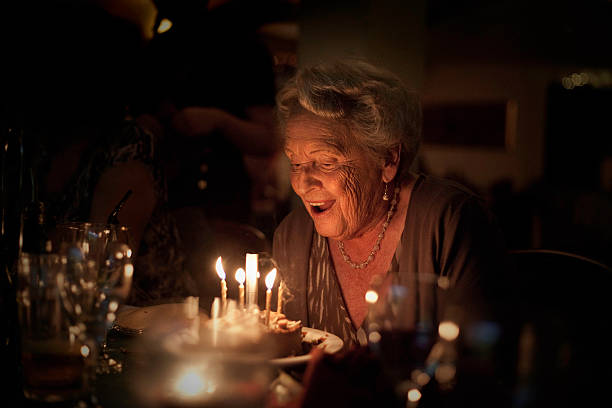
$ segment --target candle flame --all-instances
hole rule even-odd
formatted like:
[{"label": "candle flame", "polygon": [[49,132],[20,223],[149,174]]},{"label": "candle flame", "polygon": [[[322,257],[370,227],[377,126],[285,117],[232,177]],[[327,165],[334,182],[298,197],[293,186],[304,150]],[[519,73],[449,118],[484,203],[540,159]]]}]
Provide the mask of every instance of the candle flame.
[{"label": "candle flame", "polygon": [[235,275],[235,279],[237,280],[239,284],[244,284],[246,277],[246,273],[244,269],[242,268],[238,268],[236,271]]},{"label": "candle flame", "polygon": [[265,282],[267,289],[272,289],[276,276],[277,272],[276,268],[274,268],[266,275]]},{"label": "candle flame", "polygon": [[219,256],[216,262],[216,271],[220,279],[224,280],[226,277],[225,271],[224,271],[222,263],[222,258],[223,257]]}]

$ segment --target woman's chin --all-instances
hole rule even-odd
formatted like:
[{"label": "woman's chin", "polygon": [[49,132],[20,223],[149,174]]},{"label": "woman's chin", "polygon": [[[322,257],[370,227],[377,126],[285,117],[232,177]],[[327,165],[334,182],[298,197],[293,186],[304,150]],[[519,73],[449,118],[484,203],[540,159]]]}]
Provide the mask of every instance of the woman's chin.
[{"label": "woman's chin", "polygon": [[309,212],[317,233],[323,237],[338,240],[343,240],[347,235],[347,231],[345,222],[343,222],[343,217],[338,215],[333,209],[329,209],[323,212],[316,212],[311,209]]},{"label": "woman's chin", "polygon": [[345,239],[345,233],[338,230],[338,228],[321,222],[317,222],[315,219],[314,225],[315,223],[315,228],[318,234],[323,237],[336,240],[341,240]]},{"label": "woman's chin", "polygon": [[318,234],[322,236],[327,238],[331,238],[336,235],[337,235],[335,229],[324,223],[320,222],[319,223],[317,219],[312,220],[314,221],[315,228]]}]

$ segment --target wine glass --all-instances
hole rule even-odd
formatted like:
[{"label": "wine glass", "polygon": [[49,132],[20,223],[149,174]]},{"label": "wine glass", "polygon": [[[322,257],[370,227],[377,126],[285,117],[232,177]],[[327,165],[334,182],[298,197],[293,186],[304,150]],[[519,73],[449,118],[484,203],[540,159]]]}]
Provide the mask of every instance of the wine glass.
[{"label": "wine glass", "polygon": [[448,304],[448,309],[440,310],[436,300],[446,296],[449,285],[447,280],[436,275],[424,274],[415,274],[402,281],[395,277],[389,282],[377,281],[366,294],[366,300],[369,304],[367,327],[369,347],[380,360],[384,373],[392,383],[400,406],[413,407],[438,403],[440,391],[452,388],[455,380],[457,349],[456,343],[459,333],[459,323],[451,318],[453,307]]},{"label": "wine glass", "polygon": [[115,319],[118,308],[128,297],[132,282],[133,270],[129,231],[126,226],[97,223],[87,223],[70,222],[57,225],[54,236],[54,244],[67,266],[64,273],[60,275],[60,290],[64,307],[73,321],[73,336],[88,336],[94,339],[100,353],[106,350],[106,336]]}]

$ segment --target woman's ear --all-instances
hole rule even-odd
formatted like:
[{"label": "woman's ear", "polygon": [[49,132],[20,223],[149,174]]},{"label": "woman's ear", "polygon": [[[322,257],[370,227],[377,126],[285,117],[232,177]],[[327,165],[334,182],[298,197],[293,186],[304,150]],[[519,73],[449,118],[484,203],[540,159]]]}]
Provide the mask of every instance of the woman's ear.
[{"label": "woman's ear", "polygon": [[391,149],[388,155],[385,163],[382,170],[382,178],[383,182],[388,183],[394,179],[397,173],[399,165],[401,153],[401,144],[398,144],[395,148]]}]

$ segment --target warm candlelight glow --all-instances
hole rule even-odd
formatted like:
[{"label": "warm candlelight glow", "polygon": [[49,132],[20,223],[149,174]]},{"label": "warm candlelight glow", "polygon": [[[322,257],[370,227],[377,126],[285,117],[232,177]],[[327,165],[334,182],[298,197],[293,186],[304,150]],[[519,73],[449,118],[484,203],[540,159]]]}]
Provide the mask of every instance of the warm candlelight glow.
[{"label": "warm candlelight glow", "polygon": [[235,278],[238,281],[239,285],[239,303],[240,311],[244,309],[244,300],[245,293],[244,284],[246,276],[246,272],[241,268],[236,269]]},{"label": "warm candlelight glow", "polygon": [[279,285],[278,295],[277,302],[277,313],[282,313],[282,308],[284,292],[284,285],[285,287],[284,281],[281,280],[280,284]]},{"label": "warm candlelight glow", "polygon": [[235,277],[236,281],[241,285],[243,285],[245,281],[246,275],[246,273],[244,269],[243,268],[239,268],[236,270]]},{"label": "warm candlelight glow", "polygon": [[215,384],[204,376],[200,369],[195,367],[185,367],[175,380],[174,387],[175,392],[180,396],[184,398],[193,399],[200,397],[204,394],[214,392],[216,388]]},{"label": "warm candlelight glow", "polygon": [[271,290],[274,284],[277,272],[276,268],[274,268],[266,275],[265,282],[267,289]]},{"label": "warm candlelight glow", "polygon": [[220,279],[225,280],[226,278],[226,274],[223,268],[222,262],[222,258],[220,255],[217,259],[215,267],[216,267],[216,271]]},{"label": "warm candlelight glow", "polygon": [[211,318],[213,322],[212,340],[213,346],[217,346],[218,336],[218,320],[220,316],[220,298],[215,297],[212,304],[211,309]]},{"label": "warm candlelight glow", "polygon": [[182,395],[192,397],[203,393],[205,387],[203,379],[197,372],[192,371],[188,371],[180,376],[175,385],[175,389]]},{"label": "warm candlelight glow", "polygon": [[247,306],[257,305],[257,284],[258,262],[258,254],[246,253],[246,286]]},{"label": "warm candlelight glow", "polygon": [[215,320],[219,318],[220,316],[220,299],[217,297],[215,297],[212,304],[211,309],[211,319]]},{"label": "warm candlelight glow", "polygon": [[216,262],[216,269],[217,273],[221,280],[221,305],[222,313],[224,313],[226,309],[227,299],[227,285],[225,280],[226,276],[222,263],[222,258],[223,257],[219,256]]},{"label": "warm candlelight glow", "polygon": [[270,321],[270,312],[271,294],[271,290],[274,284],[277,271],[275,267],[266,275],[265,279],[265,283],[267,288],[266,293],[266,298],[265,321],[265,325],[268,326]]}]

